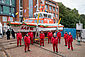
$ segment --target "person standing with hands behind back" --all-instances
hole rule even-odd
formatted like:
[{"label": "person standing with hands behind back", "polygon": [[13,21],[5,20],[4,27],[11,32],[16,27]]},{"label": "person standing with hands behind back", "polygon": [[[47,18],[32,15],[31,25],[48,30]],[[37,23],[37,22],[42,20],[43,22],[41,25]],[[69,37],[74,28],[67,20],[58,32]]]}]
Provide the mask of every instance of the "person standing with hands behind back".
[{"label": "person standing with hands behind back", "polygon": [[17,48],[19,44],[19,40],[20,42],[20,48],[21,46],[21,45],[22,33],[21,34],[19,29],[18,32],[16,36],[17,36]]},{"label": "person standing with hands behind back", "polygon": [[57,34],[59,45],[61,41],[61,32],[59,30]]},{"label": "person standing with hands behind back", "polygon": [[43,44],[44,47],[44,41],[45,33],[44,35],[43,31],[41,31],[40,36],[40,46]]},{"label": "person standing with hands behind back", "polygon": [[7,40],[11,39],[10,38],[10,33],[9,28],[6,33],[7,35]]},{"label": "person standing with hands behind back", "polygon": [[73,45],[72,47],[73,38],[71,34],[71,32],[69,32],[68,41],[68,48],[69,50],[71,46],[71,50],[73,51]]},{"label": "person standing with hands behind back", "polygon": [[15,40],[15,33],[13,29],[12,28],[12,33],[11,31],[12,34],[12,36]]},{"label": "person standing with hands behind back", "polygon": [[56,48],[56,53],[58,53],[58,37],[56,37],[56,33],[54,33],[54,36],[52,41],[53,47],[53,49],[54,53]]},{"label": "person standing with hands behind back", "polygon": [[48,44],[51,43],[51,39],[53,36],[52,32],[50,31],[49,30],[47,37],[48,35]]},{"label": "person standing with hands behind back", "polygon": [[27,33],[25,37],[24,36],[25,48],[25,53],[26,51],[26,47],[28,47],[28,51],[31,51],[29,50],[30,42],[30,37]]},{"label": "person standing with hands behind back", "polygon": [[29,31],[28,34],[30,37],[31,43],[33,46],[33,35],[34,37],[33,32]]},{"label": "person standing with hands behind back", "polygon": [[67,46],[68,38],[68,34],[69,33],[65,32],[64,37],[65,42],[65,46]]}]

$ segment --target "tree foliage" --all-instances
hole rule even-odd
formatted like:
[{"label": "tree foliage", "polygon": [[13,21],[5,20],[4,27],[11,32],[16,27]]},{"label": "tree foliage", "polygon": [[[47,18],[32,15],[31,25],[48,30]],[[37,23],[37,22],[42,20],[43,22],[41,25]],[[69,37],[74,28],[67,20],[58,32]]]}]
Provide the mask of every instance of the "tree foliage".
[{"label": "tree foliage", "polygon": [[85,20],[84,22],[85,18],[85,15],[79,15],[78,10],[75,9],[77,8],[71,9],[69,8],[64,6],[62,3],[58,3],[59,7],[59,15],[62,19],[61,20],[61,24],[65,26],[63,27],[72,28],[76,28],[76,22],[77,24],[80,20],[84,25],[84,29],[85,27]]}]

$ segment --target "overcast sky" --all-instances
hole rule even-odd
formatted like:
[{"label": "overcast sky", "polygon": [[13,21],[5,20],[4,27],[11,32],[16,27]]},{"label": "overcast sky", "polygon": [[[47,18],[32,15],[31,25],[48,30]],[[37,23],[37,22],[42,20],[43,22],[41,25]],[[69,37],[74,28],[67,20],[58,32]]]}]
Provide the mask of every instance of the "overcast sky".
[{"label": "overcast sky", "polygon": [[61,2],[67,7],[72,8],[70,9],[76,8],[78,10],[79,14],[85,14],[85,0],[55,0],[53,1]]}]

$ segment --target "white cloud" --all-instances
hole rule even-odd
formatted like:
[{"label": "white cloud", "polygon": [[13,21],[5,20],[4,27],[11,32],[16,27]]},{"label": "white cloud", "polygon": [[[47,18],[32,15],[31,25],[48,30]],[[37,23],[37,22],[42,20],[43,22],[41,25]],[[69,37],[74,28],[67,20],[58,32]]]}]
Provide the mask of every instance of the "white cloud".
[{"label": "white cloud", "polygon": [[79,12],[81,14],[85,14],[85,0],[53,0],[57,2],[62,2],[65,6],[71,8],[71,9],[76,8]]}]

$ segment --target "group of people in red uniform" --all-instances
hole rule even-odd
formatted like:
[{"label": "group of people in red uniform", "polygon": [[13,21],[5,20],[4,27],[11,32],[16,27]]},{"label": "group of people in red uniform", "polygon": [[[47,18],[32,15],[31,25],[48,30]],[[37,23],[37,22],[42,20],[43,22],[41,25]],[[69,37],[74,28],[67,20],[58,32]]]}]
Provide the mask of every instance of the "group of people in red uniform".
[{"label": "group of people in red uniform", "polygon": [[[33,35],[34,37],[33,32],[29,31],[24,37],[25,47],[24,51],[25,50],[26,53],[26,47],[28,47],[28,51],[31,51],[29,49],[30,43],[30,41],[33,46]],[[21,46],[22,34],[20,32],[19,30],[16,36],[17,36],[17,48],[19,45],[19,40],[20,42],[20,46]]]},{"label": "group of people in red uniform", "polygon": [[65,46],[69,45],[68,46],[68,48],[69,50],[71,46],[71,50],[73,50],[72,41],[73,43],[73,38],[71,34],[71,33],[70,31],[68,36],[67,32],[65,32],[64,37],[65,42]]},{"label": "group of people in red uniform", "polygon": [[53,44],[53,50],[55,53],[55,48],[57,53],[58,53],[58,43],[60,43],[61,36],[61,32],[57,32],[57,37],[55,32],[54,34],[53,34],[50,30],[50,33],[49,31],[47,37],[48,35],[48,44],[51,43]]},{"label": "group of people in red uniform", "polygon": [[[53,44],[53,50],[55,52],[55,49],[56,49],[56,52],[58,52],[58,42],[60,44],[61,41],[60,40],[61,40],[61,32],[59,31],[57,32],[57,34],[56,33],[53,34],[51,31],[48,32],[47,37],[48,37],[48,44],[51,43]],[[28,51],[31,51],[29,50],[30,42],[31,42],[31,44],[33,44],[33,37],[34,35],[33,35],[33,32],[30,31],[26,34],[26,36],[24,36],[24,42],[25,42],[25,52],[26,52],[26,47],[28,47]],[[64,34],[64,39],[65,39],[65,46],[67,46],[68,45],[68,49],[70,49],[71,46],[71,50],[73,50],[72,43],[73,42],[73,38],[70,32],[69,32],[69,35],[67,34],[67,32],[65,32],[65,34]],[[40,36],[40,48],[41,46],[44,46],[44,39],[45,39],[45,35],[43,31],[42,30],[39,36]],[[22,35],[19,30],[16,36],[17,36],[17,48],[19,46],[19,41],[20,41],[20,46],[21,46],[21,39],[22,39]],[[56,36],[57,35],[57,36]]]}]

